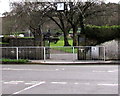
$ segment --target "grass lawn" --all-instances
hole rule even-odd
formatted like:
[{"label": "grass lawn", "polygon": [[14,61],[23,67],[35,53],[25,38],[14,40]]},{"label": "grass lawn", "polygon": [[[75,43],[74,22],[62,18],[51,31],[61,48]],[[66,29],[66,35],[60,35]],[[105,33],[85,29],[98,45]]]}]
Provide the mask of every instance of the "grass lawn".
[{"label": "grass lawn", "polygon": [[8,44],[10,43],[4,42],[0,42],[0,44]]},{"label": "grass lawn", "polygon": [[[50,43],[50,47],[56,50],[65,51],[63,52],[73,53],[73,47],[70,46],[66,47],[64,45],[64,38],[62,37],[60,37],[60,40],[55,44],[54,42]],[[73,42],[74,41],[70,38],[68,38],[68,41],[71,46]],[[74,52],[75,52],[76,54],[77,50],[76,48]]]},{"label": "grass lawn", "polygon": [[[55,44],[56,43],[52,42],[50,44],[51,47],[56,46],[64,46],[64,37],[61,36],[59,41]],[[71,46],[73,42],[74,41],[70,38],[68,38],[68,41]]]}]

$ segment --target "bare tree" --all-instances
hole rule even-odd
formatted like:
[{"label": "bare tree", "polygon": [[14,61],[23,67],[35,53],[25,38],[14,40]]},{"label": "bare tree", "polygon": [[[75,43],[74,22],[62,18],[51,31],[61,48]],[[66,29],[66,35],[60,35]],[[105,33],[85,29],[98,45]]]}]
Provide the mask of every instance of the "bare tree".
[{"label": "bare tree", "polygon": [[86,24],[97,25],[97,26],[106,25],[117,25],[119,20],[118,21],[119,14],[118,16],[119,12],[119,9],[118,8],[119,4],[113,3],[106,3],[108,4],[102,3],[101,6],[95,8],[98,9],[99,7],[99,10],[105,10],[101,12],[100,12],[94,16],[94,15],[89,16],[85,21]]},{"label": "bare tree", "polygon": [[46,22],[47,22],[48,19],[46,18],[45,13],[47,8],[43,7],[44,5],[44,3],[40,2],[22,2],[18,3],[14,2],[16,3],[12,3],[12,9],[13,9],[10,13],[12,17],[16,17],[14,18],[17,22],[16,23],[24,28],[26,28],[30,29],[33,34],[35,38],[35,39],[40,41],[39,45],[42,46],[43,46],[43,42],[42,29],[42,25]]}]

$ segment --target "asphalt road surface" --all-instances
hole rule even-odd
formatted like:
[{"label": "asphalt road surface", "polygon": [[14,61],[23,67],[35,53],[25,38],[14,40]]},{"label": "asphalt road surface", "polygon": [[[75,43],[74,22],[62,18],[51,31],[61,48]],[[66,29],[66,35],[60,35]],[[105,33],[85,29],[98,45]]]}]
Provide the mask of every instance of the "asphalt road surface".
[{"label": "asphalt road surface", "polygon": [[118,94],[118,66],[116,65],[91,65],[93,66],[88,65],[82,66],[84,65],[2,65],[2,89],[2,94],[11,94],[11,96],[13,96],[16,94]]}]

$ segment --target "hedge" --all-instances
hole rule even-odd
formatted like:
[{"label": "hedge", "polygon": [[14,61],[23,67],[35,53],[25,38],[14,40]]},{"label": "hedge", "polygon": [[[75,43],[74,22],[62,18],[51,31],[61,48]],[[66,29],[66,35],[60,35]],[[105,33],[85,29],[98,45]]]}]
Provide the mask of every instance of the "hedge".
[{"label": "hedge", "polygon": [[85,29],[86,37],[92,39],[97,40],[98,45],[99,43],[103,43],[103,42],[115,39],[120,38],[120,26],[119,25],[109,26],[98,26],[92,25],[89,25],[85,26]]}]

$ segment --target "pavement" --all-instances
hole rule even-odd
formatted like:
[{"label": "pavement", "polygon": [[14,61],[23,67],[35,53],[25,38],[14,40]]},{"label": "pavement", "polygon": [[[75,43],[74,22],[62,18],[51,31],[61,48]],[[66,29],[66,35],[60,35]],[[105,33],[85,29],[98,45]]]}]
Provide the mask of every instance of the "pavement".
[{"label": "pavement", "polygon": [[[35,96],[31,94],[39,94],[38,96],[45,96],[43,95],[39,95],[41,94],[67,94],[67,96],[71,96],[70,94],[78,94],[78,95],[79,96],[104,96],[104,95],[101,94],[106,94],[105,96],[116,96],[118,95],[113,95],[114,94],[118,94],[118,65],[93,65],[95,66],[87,65],[51,65],[13,65],[2,65],[2,82],[1,80],[2,86],[2,93],[5,94],[10,94],[4,96],[25,96],[20,94],[30,94],[26,96]],[[92,95],[93,94],[100,94],[102,95]],[[88,94],[86,95],[79,95],[79,94]],[[55,96],[53,95],[47,95],[50,96]],[[112,95],[106,95],[108,94],[112,94]],[[66,96],[66,95],[60,95],[62,96]],[[91,95],[87,95],[90,94],[92,94]],[[71,95],[74,96],[76,95]]]},{"label": "pavement", "polygon": [[65,60],[67,61],[63,60],[45,60],[47,61],[41,60],[30,60],[29,64],[43,64],[50,65],[48,64],[53,65],[81,65],[88,64],[86,65],[93,64],[91,65],[98,64],[102,64],[100,65],[109,64],[115,64],[119,65],[120,63],[120,61],[110,61],[96,60],[81,60],[77,61],[79,60],[75,61],[72,61],[68,60],[70,61]]}]

